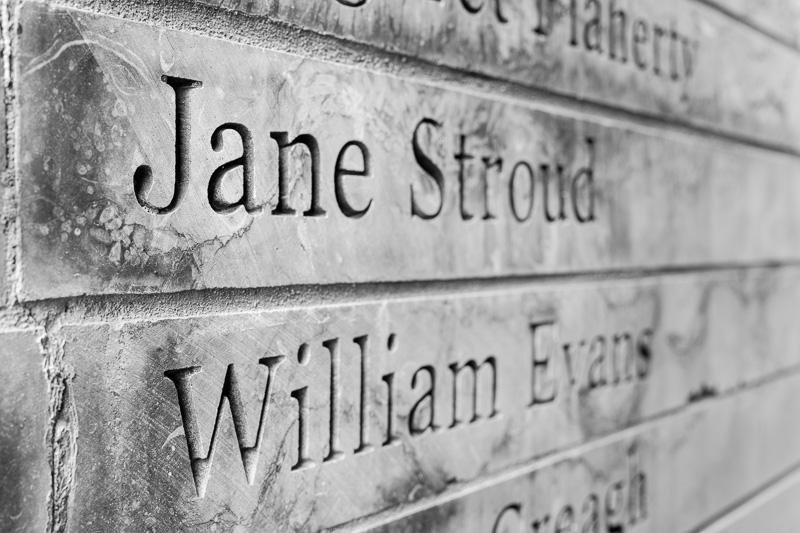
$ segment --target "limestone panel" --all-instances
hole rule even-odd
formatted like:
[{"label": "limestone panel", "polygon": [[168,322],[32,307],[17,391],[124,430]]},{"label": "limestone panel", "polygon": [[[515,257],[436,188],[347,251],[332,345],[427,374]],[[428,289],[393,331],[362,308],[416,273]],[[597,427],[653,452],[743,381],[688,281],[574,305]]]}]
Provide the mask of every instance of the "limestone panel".
[{"label": "limestone panel", "polygon": [[[593,445],[590,449],[568,454],[559,462],[526,472],[493,485],[488,484],[459,498],[450,498],[439,505],[377,528],[372,531],[437,531],[444,532],[479,531],[496,532],[535,531],[539,532],[598,531],[666,532],[690,531],[749,495],[752,490],[796,463],[799,457],[800,431],[783,423],[781,412],[788,406],[796,407],[800,401],[800,378],[793,376],[778,383],[717,400]],[[791,531],[791,523],[780,520],[778,530]]]},{"label": "limestone panel", "polygon": [[778,531],[782,530],[791,531],[800,529],[800,510],[796,504],[800,499],[800,474],[794,472],[770,486],[708,527],[703,529],[701,533],[746,533],[761,529]]},{"label": "limestone panel", "polygon": [[14,333],[0,333],[0,364],[3,383],[0,399],[0,530],[10,532],[45,531],[49,516],[48,497],[50,490],[50,470],[46,435],[48,420],[48,393],[45,381],[42,359],[35,334],[18,332]]},{"label": "limestone panel", "polygon": [[791,0],[706,0],[740,19],[796,48],[800,47],[800,6]]},{"label": "limestone panel", "polygon": [[[313,531],[445,493],[450,487],[488,477],[545,454],[594,440],[699,402],[796,371],[799,335],[793,321],[800,272],[767,270],[744,273],[699,274],[597,283],[571,283],[536,289],[528,287],[464,295],[153,321],[124,321],[118,324],[63,327],[65,365],[70,374],[79,438],[70,522],[73,531],[121,531],[135,524],[157,524],[167,530]],[[778,426],[779,413],[791,412],[800,397],[787,395],[764,401],[760,392],[709,414],[683,416],[644,440],[664,451],[681,444],[701,469],[703,458],[737,462],[750,473],[729,490],[739,490],[788,462],[787,447],[799,459],[798,430],[787,428],[785,439]],[[697,494],[706,477],[722,488],[728,478],[703,469],[687,494]],[[661,469],[654,475],[654,507],[670,478]],[[648,468],[665,468],[648,454]],[[691,465],[678,456],[679,472]],[[685,432],[700,431],[682,445]],[[745,406],[760,416],[746,416]],[[708,513],[717,503],[698,510]]]},{"label": "limestone panel", "polygon": [[[800,58],[791,50],[696,0],[637,0],[482,0],[370,0],[354,2],[347,0],[304,0],[296,2],[244,2],[240,0],[199,0],[204,3],[277,19],[329,34],[452,67],[644,113],[683,120],[698,125],[722,129],[736,135],[754,137],[798,148],[800,116],[797,99]],[[791,1],[762,1],[738,0],[719,2],[723,7],[756,15],[795,32],[797,28]]]},{"label": "limestone panel", "polygon": [[110,293],[168,292],[190,289],[490,277],[544,273],[797,260],[800,190],[797,159],[689,135],[673,134],[536,107],[535,103],[485,96],[103,16],[27,3],[23,7],[18,72],[22,299]]}]

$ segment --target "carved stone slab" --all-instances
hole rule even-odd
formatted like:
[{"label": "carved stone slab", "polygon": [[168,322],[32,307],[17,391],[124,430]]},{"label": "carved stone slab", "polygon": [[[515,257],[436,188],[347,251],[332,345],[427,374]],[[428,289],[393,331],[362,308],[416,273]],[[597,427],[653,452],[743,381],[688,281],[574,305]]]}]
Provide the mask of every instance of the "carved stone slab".
[{"label": "carved stone slab", "polygon": [[800,472],[796,471],[785,478],[780,480],[741,506],[735,509],[702,531],[702,533],[748,533],[763,528],[775,530],[797,530],[800,526],[800,508],[796,505],[800,498]]},{"label": "carved stone slab", "polygon": [[[723,129],[738,136],[757,137],[798,148],[800,107],[797,99],[800,65],[797,54],[717,11],[692,0],[579,0],[304,0],[301,7],[292,2],[244,2],[240,0],[200,0],[205,3],[261,15],[453,67],[633,110]],[[773,20],[787,12],[774,6],[767,16],[761,2],[740,0],[732,3],[745,12],[754,12]],[[784,26],[798,20],[787,15]]]},{"label": "carved stone slab", "polygon": [[[71,522],[76,530],[118,530],[131,523],[157,523],[170,530],[188,530],[213,523],[222,529],[315,531],[390,508],[431,498],[455,484],[477,480],[547,453],[585,442],[794,369],[800,342],[793,313],[800,292],[799,272],[762,271],[749,274],[696,275],[586,284],[577,283],[536,290],[527,287],[455,297],[331,306],[257,313],[63,328],[65,365],[74,375],[71,388],[79,434]],[[734,452],[748,458],[758,439],[775,433],[772,425],[760,433],[728,422],[707,426],[709,433],[729,431],[727,439],[751,438]],[[719,451],[691,442],[698,461]],[[658,436],[673,444],[683,435],[683,425]],[[765,413],[777,413],[793,403],[764,403]]]},{"label": "carved stone slab", "polygon": [[49,517],[48,495],[51,491],[49,457],[45,440],[48,421],[48,394],[43,371],[43,362],[35,335],[31,333],[16,332],[2,332],[0,336],[0,364],[3,382],[0,398],[0,481],[0,530],[7,532],[45,531]]},{"label": "carved stone slab", "polygon": [[800,7],[793,0],[708,0],[711,4],[716,4],[722,9],[750,24],[796,48],[800,46]]},{"label": "carved stone slab", "polygon": [[313,60],[101,16],[25,3],[18,59],[22,299],[116,292],[158,292],[205,288],[481,277],[537,273],[799,259],[796,230],[800,225],[800,166],[796,159],[704,139],[551,113],[518,101],[493,99]]},{"label": "carved stone slab", "polygon": [[[429,509],[403,518],[373,531],[502,532],[533,531],[539,533],[579,531],[613,531],[615,526],[622,526],[619,530],[645,533],[691,531],[751,494],[755,489],[783,473],[800,459],[800,428],[785,424],[780,413],[789,406],[795,408],[800,405],[800,378],[795,375],[777,383],[706,403],[673,416],[595,443],[587,449],[565,454],[563,461],[536,469],[522,469],[519,475],[495,484],[486,484],[462,497],[452,497]],[[791,530],[790,523],[779,522],[778,530]]]}]

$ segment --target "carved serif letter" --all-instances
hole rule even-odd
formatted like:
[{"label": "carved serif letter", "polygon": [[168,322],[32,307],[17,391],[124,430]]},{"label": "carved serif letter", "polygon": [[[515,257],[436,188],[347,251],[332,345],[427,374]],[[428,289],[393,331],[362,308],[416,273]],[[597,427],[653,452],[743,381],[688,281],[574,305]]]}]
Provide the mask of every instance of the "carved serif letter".
[{"label": "carved serif letter", "polygon": [[254,483],[261,446],[265,435],[267,414],[273,380],[278,368],[285,358],[281,356],[261,358],[258,362],[269,369],[255,444],[247,447],[249,440],[244,404],[233,364],[228,366],[219,402],[208,452],[205,455],[200,432],[197,413],[191,383],[192,376],[202,371],[201,367],[197,366],[168,370],[163,374],[175,384],[189,453],[192,472],[198,497],[203,498],[205,494],[210,475],[220,424],[226,403],[229,405],[247,481],[250,486]]},{"label": "carved serif letter", "polygon": [[419,142],[420,131],[423,126],[428,126],[437,129],[441,128],[442,124],[432,119],[424,118],[417,125],[414,131],[412,142],[412,146],[415,159],[417,163],[427,176],[432,179],[439,193],[439,199],[438,206],[434,212],[425,212],[416,202],[413,185],[411,188],[411,213],[412,217],[416,216],[424,220],[428,220],[436,218],[441,212],[444,200],[444,188],[445,182],[443,172],[430,158],[423,150]]},{"label": "carved serif letter", "polygon": [[175,179],[172,199],[166,207],[158,207],[150,203],[147,199],[153,185],[153,173],[151,167],[147,165],[141,165],[135,171],[133,180],[135,196],[139,204],[147,211],[153,214],[164,215],[171,213],[176,209],[185,194],[191,170],[190,142],[191,138],[190,109],[190,90],[202,87],[202,82],[189,79],[163,75],[162,81],[172,87],[175,93],[176,111],[175,144]]},{"label": "carved serif letter", "polygon": [[[254,153],[252,136],[250,132],[244,125],[235,123],[227,123],[218,127],[211,136],[211,146],[214,151],[219,151],[223,149],[223,133],[228,130],[235,132],[240,136],[242,143],[242,156],[238,158],[223,164],[216,169],[209,180],[208,193],[209,203],[216,213],[226,214],[235,211],[238,207],[243,206],[247,213],[254,214],[262,213],[263,207],[256,204],[254,193],[254,172],[253,165]],[[222,183],[225,176],[236,167],[242,167],[242,193],[240,199],[235,202],[229,202],[224,199],[222,192]]]}]

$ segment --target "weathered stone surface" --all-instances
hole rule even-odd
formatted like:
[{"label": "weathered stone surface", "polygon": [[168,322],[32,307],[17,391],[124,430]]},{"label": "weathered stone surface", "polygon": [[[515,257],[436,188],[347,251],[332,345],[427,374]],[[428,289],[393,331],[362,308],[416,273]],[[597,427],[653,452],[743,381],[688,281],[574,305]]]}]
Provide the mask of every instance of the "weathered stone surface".
[{"label": "weathered stone surface", "polygon": [[701,533],[750,533],[756,531],[795,531],[800,529],[800,508],[797,504],[800,499],[800,473],[796,472],[772,485],[742,505],[701,531]]},{"label": "weathered stone surface", "polygon": [[[162,292],[197,288],[244,287],[498,276],[502,275],[799,259],[796,228],[800,227],[800,163],[792,158],[687,135],[667,135],[610,121],[600,123],[546,111],[524,102],[493,99],[274,52],[101,16],[25,3],[18,58],[22,299],[116,292]],[[160,80],[163,74],[202,81],[203,88],[174,89]],[[279,151],[278,144],[305,133],[299,140],[319,145],[319,159],[304,145]],[[242,195],[243,170],[229,166],[243,157],[243,134],[251,195]],[[362,149],[369,151],[369,177],[339,173],[338,190],[335,170],[366,170]],[[175,195],[176,152],[179,156],[184,195]],[[182,123],[181,150],[176,150],[175,122]],[[176,118],[176,90],[187,116]],[[319,164],[317,197],[310,176]],[[280,155],[284,155],[283,193],[279,182]],[[244,205],[229,213],[239,198]]]},{"label": "weathered stone surface", "polygon": [[800,47],[800,6],[792,0],[705,0],[708,2],[726,11],[761,30],[777,38],[794,47]]},{"label": "weathered stone surface", "polygon": [[[782,413],[800,406],[800,379],[796,375],[771,385],[713,401],[592,445],[589,449],[567,454],[563,461],[536,469],[523,469],[520,475],[453,499],[375,530],[398,532],[436,531],[444,533],[470,531],[500,532],[535,531],[542,533],[579,530],[596,515],[599,529],[588,527],[582,531],[613,531],[613,525],[623,525],[619,531],[664,532],[690,531],[748,495],[752,489],[779,475],[800,459],[800,427],[786,424]],[[786,522],[779,522],[778,531],[788,531]]]},{"label": "weathered stone surface", "polygon": [[[800,135],[800,104],[797,100],[800,66],[797,54],[701,3],[690,0],[659,1],[609,0],[590,1],[510,0],[490,1],[368,0],[364,2],[309,0],[299,2],[245,2],[241,0],[199,0],[206,3],[278,19],[316,30],[446,65],[646,113],[677,118],[699,125],[719,127],[737,135],[754,136],[797,148]],[[623,61],[622,35],[619,14],[611,24],[611,8],[624,11],[627,61]],[[775,8],[769,17],[779,18],[785,12]],[[609,28],[613,28],[615,43],[613,51]],[[756,5],[744,11],[764,12]],[[663,36],[655,46],[656,32],[663,32]],[[756,4],[760,3],[741,0],[733,4]],[[498,6],[507,23],[499,21]],[[599,7],[599,25],[593,22]],[[553,17],[547,15],[548,6],[552,6]],[[469,5],[480,10],[471,14]]]},{"label": "weathered stone surface", "polygon": [[[694,403],[795,369],[800,339],[794,321],[800,271],[721,273],[595,283],[569,283],[544,289],[526,288],[426,299],[89,326],[65,326],[61,333],[80,435],[70,522],[73,531],[122,531],[134,524],[158,525],[166,530],[313,531],[438,494],[459,483],[479,479],[538,456],[597,438]],[[723,498],[787,462],[787,445],[800,458],[800,429],[787,428],[786,438],[774,439],[780,412],[789,412],[800,397],[796,395],[764,400],[752,411],[716,407],[707,415],[687,415],[645,440],[658,450],[680,445],[686,431],[701,432],[709,444],[693,434],[680,453],[691,451],[696,474],[724,457],[754,471],[727,489],[725,476],[713,479]],[[670,460],[657,465],[653,502],[660,502]],[[737,426],[728,416],[753,412],[764,416],[741,416]],[[231,408],[237,412],[239,442],[232,421]],[[728,450],[723,454],[716,443],[724,436]],[[712,512],[717,499],[697,511]]]},{"label": "weathered stone surface", "polygon": [[[10,206],[6,202],[6,189],[13,186],[9,178],[11,174],[8,170],[7,145],[7,138],[5,104],[5,85],[0,83],[0,119],[0,148],[0,177],[4,176],[7,177],[0,182],[0,220],[6,219],[8,214],[7,211]],[[0,262],[0,304],[5,305],[8,301],[7,262],[5,259],[7,256],[8,239],[7,232],[11,230],[5,222],[0,230],[0,252],[2,259]],[[0,53],[2,53],[6,46],[4,42],[0,42]]]},{"label": "weathered stone surface", "polygon": [[2,370],[3,383],[0,398],[0,530],[7,532],[45,531],[48,520],[48,495],[50,487],[50,469],[45,438],[48,421],[48,393],[45,382],[42,361],[35,335],[30,333],[0,332],[0,366]]}]

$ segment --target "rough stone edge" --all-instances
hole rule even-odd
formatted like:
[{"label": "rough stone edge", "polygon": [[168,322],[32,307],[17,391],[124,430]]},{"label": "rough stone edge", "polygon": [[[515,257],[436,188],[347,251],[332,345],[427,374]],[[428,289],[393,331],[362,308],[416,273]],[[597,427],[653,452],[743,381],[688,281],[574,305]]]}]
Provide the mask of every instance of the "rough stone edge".
[{"label": "rough stone edge", "polygon": [[43,445],[49,462],[50,491],[42,495],[39,504],[47,506],[46,533],[67,532],[70,497],[74,481],[77,439],[77,416],[69,392],[70,372],[63,359],[64,340],[59,337],[60,319],[67,309],[67,302],[60,302],[56,305],[26,304],[20,303],[21,277],[20,259],[19,180],[17,175],[18,145],[18,124],[19,120],[16,90],[18,76],[15,52],[18,45],[20,12],[26,0],[0,0],[0,36],[2,40],[2,80],[4,92],[4,167],[0,169],[0,183],[2,198],[2,210],[0,214],[0,228],[6,240],[5,257],[5,286],[0,297],[0,330],[25,330],[35,334],[41,357],[41,367],[47,388],[48,412]]},{"label": "rough stone edge", "polygon": [[2,296],[2,302],[6,305],[13,305],[16,301],[17,262],[16,257],[19,245],[19,230],[17,216],[16,151],[16,125],[17,121],[15,100],[14,49],[16,42],[16,19],[18,7],[17,0],[0,0],[0,32],[2,32],[2,46],[4,105],[3,113],[5,134],[4,145],[4,154],[5,166],[0,173],[0,185],[2,185],[2,203],[3,209],[0,215],[0,226],[6,239],[5,262],[5,287]]},{"label": "rough stone edge", "polygon": [[71,370],[64,364],[64,348],[65,340],[57,334],[59,321],[57,316],[50,320],[39,340],[44,360],[43,364],[48,386],[48,405],[49,425],[46,439],[49,446],[51,477],[51,487],[47,504],[49,509],[48,532],[60,533],[68,531],[71,497],[75,478],[78,430],[76,408],[71,396],[71,383],[73,376]]}]

